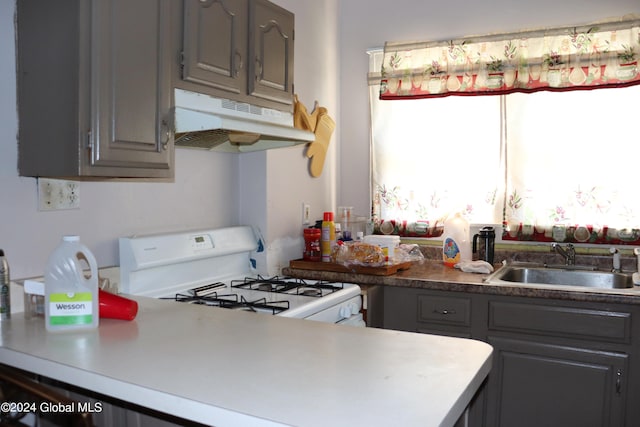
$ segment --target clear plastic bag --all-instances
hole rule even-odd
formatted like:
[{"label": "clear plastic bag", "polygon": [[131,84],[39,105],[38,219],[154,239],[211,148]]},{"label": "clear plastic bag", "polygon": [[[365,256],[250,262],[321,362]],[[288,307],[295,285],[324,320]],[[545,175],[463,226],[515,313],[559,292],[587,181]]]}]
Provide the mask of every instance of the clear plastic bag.
[{"label": "clear plastic bag", "polygon": [[394,252],[394,258],[393,263],[399,263],[420,261],[424,260],[424,256],[418,244],[400,244],[398,248]]},{"label": "clear plastic bag", "polygon": [[360,241],[343,242],[335,247],[332,256],[332,261],[347,266],[353,265],[374,267],[378,267],[391,264],[397,264],[424,260],[424,256],[421,251],[419,245],[415,244],[400,244],[394,251],[393,258],[388,259],[384,251],[380,246]]},{"label": "clear plastic bag", "polygon": [[386,256],[382,249],[379,246],[359,241],[350,241],[346,242],[343,242],[335,247],[332,255],[332,261],[347,266],[356,265],[361,266],[378,267],[386,264]]}]

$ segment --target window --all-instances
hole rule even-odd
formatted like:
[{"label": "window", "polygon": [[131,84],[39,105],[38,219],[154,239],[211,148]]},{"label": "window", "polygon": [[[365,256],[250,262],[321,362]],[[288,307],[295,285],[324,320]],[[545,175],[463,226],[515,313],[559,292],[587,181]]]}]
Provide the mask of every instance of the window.
[{"label": "window", "polygon": [[550,238],[554,225],[559,234],[575,226],[578,233],[573,239],[579,242],[605,242],[620,238],[627,241],[637,240],[640,227],[640,204],[636,196],[636,165],[640,160],[640,132],[636,105],[640,95],[640,85],[622,88],[564,92],[540,92],[532,94],[510,94],[505,96],[507,164],[507,200],[505,216],[513,234],[522,225],[533,225]]},{"label": "window", "polygon": [[373,144],[372,149],[373,159],[374,199],[380,218],[413,224],[418,220],[426,221],[432,227],[442,223],[442,218],[452,211],[463,211],[477,222],[500,223],[501,209],[496,212],[496,197],[500,180],[501,143],[500,128],[500,97],[447,97],[449,98],[400,101],[373,101]]},{"label": "window", "polygon": [[[640,97],[640,86],[558,92],[515,93],[489,96],[454,96],[431,99],[380,101],[378,86],[371,84],[372,185],[374,216],[378,224],[393,225],[383,231],[412,236],[438,235],[443,220],[450,212],[461,211],[474,223],[508,224],[508,239],[640,244],[640,203],[637,199],[637,165],[640,161],[640,126],[637,113],[637,101]],[[371,71],[378,70],[381,52],[372,52]]]}]

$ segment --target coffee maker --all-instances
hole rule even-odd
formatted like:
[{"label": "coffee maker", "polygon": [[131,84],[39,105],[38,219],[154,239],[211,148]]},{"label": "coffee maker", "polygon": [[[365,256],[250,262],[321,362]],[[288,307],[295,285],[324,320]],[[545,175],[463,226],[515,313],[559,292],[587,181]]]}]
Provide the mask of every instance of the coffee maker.
[{"label": "coffee maker", "polygon": [[481,260],[493,265],[494,259],[495,233],[494,227],[486,226],[480,229],[478,233],[473,236],[472,245],[473,259]]}]

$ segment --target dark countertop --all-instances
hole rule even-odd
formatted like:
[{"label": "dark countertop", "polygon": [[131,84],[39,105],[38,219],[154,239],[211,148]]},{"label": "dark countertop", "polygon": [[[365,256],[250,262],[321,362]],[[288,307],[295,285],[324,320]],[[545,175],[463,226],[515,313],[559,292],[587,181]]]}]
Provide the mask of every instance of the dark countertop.
[{"label": "dark countertop", "polygon": [[640,287],[625,289],[601,289],[572,286],[507,284],[488,284],[483,281],[489,274],[466,273],[459,270],[447,267],[438,261],[425,260],[418,262],[414,262],[409,269],[386,276],[311,270],[287,267],[283,269],[282,274],[294,277],[321,280],[339,281],[360,284],[364,291],[371,286],[396,286],[445,291],[541,298],[608,303],[640,304]]}]

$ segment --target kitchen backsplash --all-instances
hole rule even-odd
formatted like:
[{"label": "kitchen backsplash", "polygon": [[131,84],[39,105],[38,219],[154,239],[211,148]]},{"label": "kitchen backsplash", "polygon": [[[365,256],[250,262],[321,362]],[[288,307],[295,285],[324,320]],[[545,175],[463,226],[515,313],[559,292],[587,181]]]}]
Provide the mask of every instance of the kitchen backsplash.
[{"label": "kitchen backsplash", "polygon": [[[545,246],[532,246],[529,251],[521,247],[525,245],[517,245],[517,247],[511,248],[507,245],[496,245],[495,254],[495,264],[500,264],[503,260],[523,262],[532,262],[546,264],[563,264],[564,261],[560,255],[553,253]],[[576,265],[585,266],[594,266],[601,270],[608,270],[612,269],[613,263],[613,258],[611,254],[597,253],[592,253],[592,248],[584,248],[576,247]],[[633,272],[637,270],[637,258],[629,251],[625,250],[621,250],[621,267],[623,272]],[[427,245],[419,245],[425,259],[437,261],[442,260],[442,248],[439,246]],[[601,248],[598,252],[602,252]]]}]

